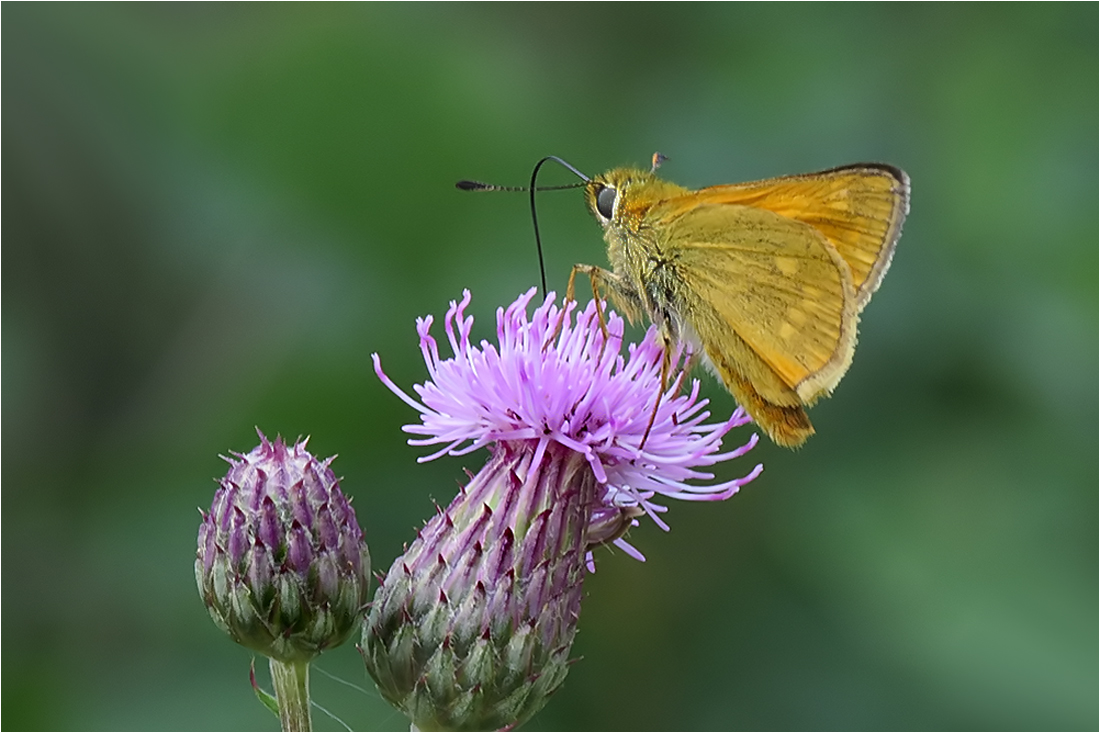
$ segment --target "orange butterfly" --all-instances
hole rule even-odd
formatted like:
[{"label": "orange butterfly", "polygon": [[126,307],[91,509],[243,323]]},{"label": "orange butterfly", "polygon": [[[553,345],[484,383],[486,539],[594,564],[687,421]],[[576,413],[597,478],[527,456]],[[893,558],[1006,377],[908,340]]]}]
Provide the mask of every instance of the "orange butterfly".
[{"label": "orange butterfly", "polygon": [[663,158],[655,154],[653,170],[617,168],[584,183],[586,203],[604,229],[611,269],[576,264],[569,283],[579,271],[591,276],[594,290],[602,289],[632,321],[645,313],[660,329],[667,347],[684,340],[701,349],[711,369],[774,442],[789,447],[799,446],[815,431],[804,409],[833,391],[853,361],[859,314],[879,286],[889,266],[909,205],[909,178],[902,170],[885,164],[857,164],[814,173],[690,190],[658,178],[653,172]]}]

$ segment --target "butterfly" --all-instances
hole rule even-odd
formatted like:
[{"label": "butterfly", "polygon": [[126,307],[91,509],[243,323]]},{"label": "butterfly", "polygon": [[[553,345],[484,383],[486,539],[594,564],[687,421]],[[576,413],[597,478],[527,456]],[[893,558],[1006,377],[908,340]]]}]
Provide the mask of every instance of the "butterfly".
[{"label": "butterfly", "polygon": [[[659,328],[667,359],[676,344],[689,344],[774,443],[789,447],[801,446],[815,431],[805,409],[832,393],[852,363],[859,316],[887,272],[909,208],[910,181],[900,168],[878,163],[860,163],[812,173],[691,190],[659,178],[655,172],[665,157],[656,153],[650,169],[616,168],[591,179],[557,156],[548,156],[536,163],[529,187],[507,187],[465,180],[455,184],[462,190],[529,191],[541,263],[541,250],[534,201],[535,191],[583,187],[587,206],[603,228],[611,270],[581,263],[572,268],[566,298],[572,299],[576,274],[588,274],[597,299],[604,292],[633,323],[644,314]],[[535,182],[540,167],[552,159],[583,179],[578,184],[537,188]]]},{"label": "butterfly", "polygon": [[667,347],[683,342],[691,344],[734,397],[776,444],[796,448],[815,432],[805,409],[832,393],[850,366],[856,345],[859,316],[887,273],[909,206],[910,178],[897,167],[875,163],[855,164],[812,173],[690,190],[657,177],[655,170],[664,157],[657,154],[652,169],[616,168],[584,182],[586,204],[603,228],[611,269],[576,264],[569,279],[582,272],[632,321],[645,314],[657,326]]}]

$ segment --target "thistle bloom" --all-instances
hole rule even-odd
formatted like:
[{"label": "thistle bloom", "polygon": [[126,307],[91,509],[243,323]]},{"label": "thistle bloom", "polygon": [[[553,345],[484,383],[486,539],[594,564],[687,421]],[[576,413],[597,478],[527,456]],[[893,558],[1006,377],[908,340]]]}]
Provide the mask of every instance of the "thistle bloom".
[{"label": "thistle bloom", "polygon": [[610,542],[638,560],[645,559],[622,535],[644,515],[666,530],[660,498],[713,501],[729,498],[763,469],[759,465],[743,478],[711,485],[690,483],[714,478],[700,469],[744,454],[756,444],[756,434],[735,451],[719,452],[726,433],[751,421],[739,407],[727,421],[710,424],[697,380],[684,395],[676,383],[662,393],[662,351],[655,328],[621,355],[623,320],[609,312],[604,330],[594,301],[578,315],[575,302],[559,309],[552,294],[528,317],[534,288],[497,314],[497,345],[470,343],[473,318],[465,314],[470,292],[447,311],[444,328],[453,356],[443,360],[431,332],[431,316],[416,323],[430,380],[414,387],[419,401],[405,393],[384,374],[377,354],[373,356],[376,373],[386,386],[421,414],[422,423],[405,426],[413,445],[440,445],[420,462],[490,448],[490,460],[450,504],[427,523],[406,553],[395,561],[375,596],[363,633],[363,657],[382,694],[422,729],[490,729],[517,726],[537,711],[564,679],[578,615],[585,567],[593,571],[592,548]]},{"label": "thistle bloom", "polygon": [[[405,426],[406,432],[430,437],[409,440],[410,445],[445,445],[440,450],[417,460],[424,463],[445,455],[463,455],[497,443],[525,443],[534,450],[533,467],[537,471],[548,447],[554,443],[584,458],[600,488],[589,529],[593,546],[605,540],[610,516],[648,516],[665,531],[670,527],[659,517],[668,508],[655,502],[654,497],[709,501],[728,499],[762,471],[760,464],[746,477],[715,485],[691,485],[688,480],[714,478],[695,469],[741,456],[757,444],[757,435],[732,452],[719,453],[723,437],[733,428],[752,422],[741,407],[724,423],[705,425],[707,400],[698,398],[700,383],[693,379],[690,393],[680,396],[677,384],[661,395],[662,349],[654,327],[640,344],[630,346],[626,360],[613,345],[622,343],[623,321],[615,312],[608,312],[606,345],[594,300],[571,325],[576,304],[570,301],[563,315],[550,294],[529,322],[526,310],[535,292],[532,288],[508,308],[497,311],[499,349],[483,341],[479,348],[469,342],[474,318],[463,315],[471,298],[468,290],[460,303],[452,302],[445,319],[445,331],[455,357],[441,361],[435,339],[429,334],[433,318],[418,319],[417,330],[431,380],[414,388],[422,402],[412,399],[383,373],[378,355],[373,355],[376,372],[389,389],[422,414],[422,424]],[[640,561],[645,557],[619,536],[612,542]],[[653,417],[654,401],[660,396],[660,403]]]}]

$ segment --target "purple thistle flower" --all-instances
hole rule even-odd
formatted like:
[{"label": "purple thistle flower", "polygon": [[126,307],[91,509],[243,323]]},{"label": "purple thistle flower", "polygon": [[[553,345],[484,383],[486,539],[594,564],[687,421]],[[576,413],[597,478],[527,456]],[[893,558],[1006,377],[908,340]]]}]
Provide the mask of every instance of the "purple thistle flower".
[{"label": "purple thistle flower", "polygon": [[[687,481],[714,478],[697,469],[742,456],[757,444],[756,434],[734,451],[718,453],[727,432],[752,421],[740,407],[723,423],[705,425],[707,399],[699,399],[699,381],[692,380],[690,393],[678,394],[680,384],[671,384],[662,398],[647,438],[646,431],[661,385],[662,348],[653,326],[640,344],[630,344],[626,360],[610,345],[622,343],[623,321],[615,312],[606,313],[609,342],[606,346],[593,300],[578,317],[575,327],[571,322],[576,303],[568,303],[564,315],[549,296],[528,321],[527,307],[535,292],[533,288],[496,316],[499,348],[483,341],[479,347],[470,343],[473,318],[463,313],[471,298],[467,290],[461,302],[452,302],[445,318],[445,329],[454,357],[441,361],[435,339],[430,334],[432,316],[416,321],[430,381],[414,387],[420,402],[407,395],[383,373],[378,355],[372,355],[378,376],[387,387],[422,415],[422,424],[405,426],[406,432],[430,437],[409,440],[410,445],[445,445],[417,462],[426,462],[444,455],[463,455],[497,442],[534,441],[537,460],[553,442],[584,456],[600,487],[589,530],[598,545],[611,517],[634,516],[647,515],[665,531],[670,527],[658,516],[668,510],[655,497],[711,502],[728,499],[763,470],[759,464],[745,477],[713,485],[692,485]],[[619,536],[612,541],[633,557],[644,561],[644,556]]]},{"label": "purple thistle flower", "polygon": [[663,353],[654,327],[622,356],[623,320],[608,312],[606,336],[593,301],[578,316],[575,302],[559,309],[552,294],[528,317],[534,288],[497,313],[497,345],[470,343],[473,318],[464,314],[471,294],[449,307],[443,326],[454,357],[441,359],[428,316],[416,323],[430,380],[414,387],[419,402],[386,377],[375,353],[375,371],[386,386],[421,414],[422,422],[403,428],[416,436],[409,444],[442,446],[420,462],[488,447],[492,457],[450,505],[427,523],[406,553],[396,560],[376,593],[363,633],[363,656],[382,694],[422,729],[493,729],[517,726],[536,712],[564,679],[579,612],[585,566],[594,571],[591,549],[611,542],[641,561],[645,558],[622,537],[645,514],[667,531],[660,498],[713,501],[729,498],[763,469],[759,464],[744,478],[711,485],[692,483],[714,477],[701,469],[744,454],[756,444],[756,434],[735,451],[719,452],[724,435],[751,420],[739,407],[727,421],[710,424],[696,379],[684,395],[678,382],[661,394]]}]

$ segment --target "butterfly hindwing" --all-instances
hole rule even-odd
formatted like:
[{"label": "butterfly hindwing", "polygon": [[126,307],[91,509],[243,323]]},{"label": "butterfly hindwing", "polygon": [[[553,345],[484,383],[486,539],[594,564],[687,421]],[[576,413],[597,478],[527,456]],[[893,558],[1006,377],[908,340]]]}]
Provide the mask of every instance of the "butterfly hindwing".
[{"label": "butterfly hindwing", "polygon": [[744,369],[757,383],[757,393],[777,404],[788,404],[787,390],[793,390],[801,403],[808,403],[834,386],[848,367],[854,349],[856,325],[855,296],[848,267],[822,235],[809,226],[762,209],[728,204],[703,204],[666,220],[661,245],[686,292],[693,294],[692,324],[704,344],[715,345],[730,343],[709,329],[726,327],[752,350],[752,355],[730,354],[736,364],[757,358],[782,384],[757,369]]}]

